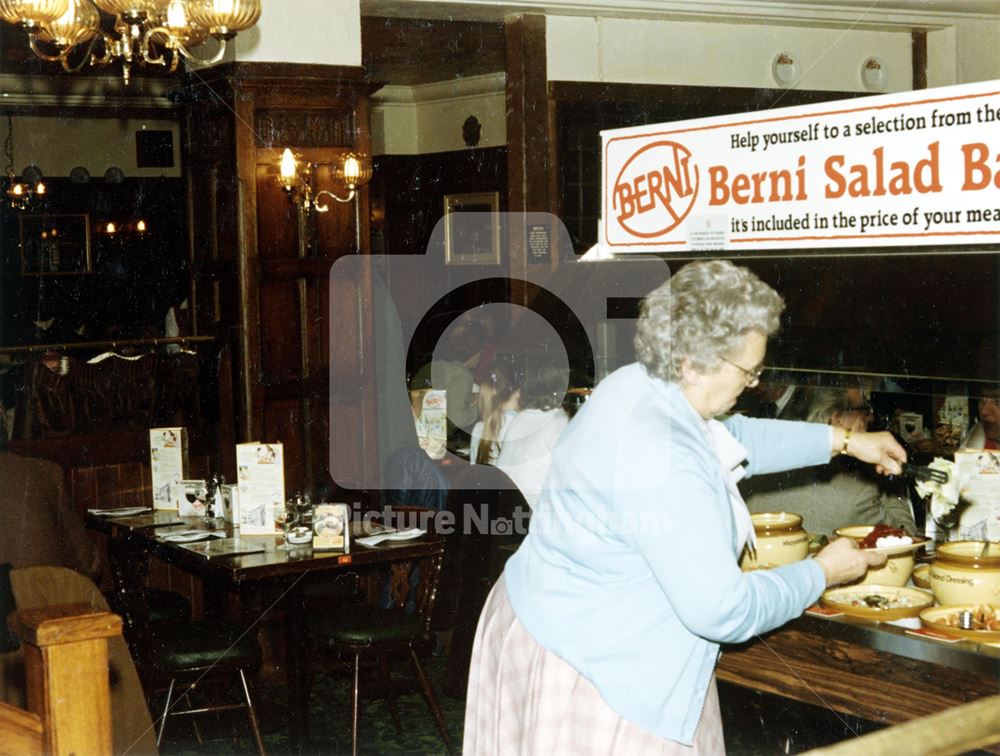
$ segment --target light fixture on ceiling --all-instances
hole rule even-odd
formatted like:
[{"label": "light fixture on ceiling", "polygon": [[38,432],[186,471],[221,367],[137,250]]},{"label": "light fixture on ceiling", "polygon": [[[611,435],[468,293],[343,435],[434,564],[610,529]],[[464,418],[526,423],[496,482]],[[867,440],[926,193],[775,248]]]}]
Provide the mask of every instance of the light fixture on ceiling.
[{"label": "light fixture on ceiling", "polygon": [[880,91],[885,88],[886,80],[886,76],[885,69],[880,61],[874,57],[870,57],[862,64],[861,77],[864,84],[867,89],[875,91]]},{"label": "light fixture on ceiling", "polygon": [[319,165],[295,157],[290,148],[285,148],[282,154],[277,181],[294,203],[307,212],[311,210],[321,213],[327,212],[331,207],[321,200],[328,198],[344,204],[356,197],[357,189],[366,184],[370,179],[373,172],[367,155],[351,152],[346,153],[332,166],[334,180],[348,190],[346,196],[341,196],[330,190],[315,191],[312,185],[313,170]]},{"label": "light fixture on ceiling", "polygon": [[33,198],[45,196],[47,189],[38,166],[31,166],[24,172],[32,174],[29,178],[15,176],[13,167],[14,163],[13,126],[12,116],[8,113],[7,120],[8,129],[4,145],[4,153],[7,159],[5,185],[5,193],[8,206],[17,210],[22,210],[28,207]]},{"label": "light fixture on ceiling", "polygon": [[789,88],[799,80],[799,65],[791,54],[782,52],[778,54],[774,59],[772,66],[772,72],[775,80],[780,84]]},{"label": "light fixture on ceiling", "polygon": [[[200,65],[209,65],[219,62],[225,54],[226,42],[257,23],[261,12],[261,0],[0,0],[0,18],[8,22],[21,25],[27,32],[31,49],[39,58],[60,63],[66,71],[77,72],[87,64],[103,65],[120,60],[126,85],[132,64],[163,65],[174,71],[182,57]],[[197,57],[191,50],[205,42],[211,36],[219,42],[215,54],[206,58]],[[108,23],[102,28],[102,13],[107,15]]]}]

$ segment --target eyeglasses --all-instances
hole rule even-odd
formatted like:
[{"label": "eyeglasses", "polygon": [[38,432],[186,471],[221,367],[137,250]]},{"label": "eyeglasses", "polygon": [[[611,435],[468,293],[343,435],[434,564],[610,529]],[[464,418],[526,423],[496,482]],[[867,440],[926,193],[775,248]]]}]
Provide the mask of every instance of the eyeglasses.
[{"label": "eyeglasses", "polygon": [[751,387],[758,383],[762,374],[766,370],[766,366],[762,364],[753,369],[747,369],[724,357],[720,357],[723,361],[741,371],[745,375],[746,385]]}]

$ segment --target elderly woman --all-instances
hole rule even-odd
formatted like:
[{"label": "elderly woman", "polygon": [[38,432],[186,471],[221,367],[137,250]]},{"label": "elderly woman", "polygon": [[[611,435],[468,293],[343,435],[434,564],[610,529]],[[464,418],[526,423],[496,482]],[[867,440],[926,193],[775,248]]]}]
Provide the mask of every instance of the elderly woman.
[{"label": "elderly woman", "polygon": [[720,753],[725,751],[713,671],[721,643],[742,642],[800,615],[828,586],[852,580],[885,558],[858,550],[850,540],[839,539],[810,559],[768,571],[741,573],[736,560],[754,530],[735,483],[740,476],[821,463],[842,452],[873,464],[882,472],[898,473],[906,452],[886,433],[853,433],[826,425],[733,417],[722,424],[713,418],[729,411],[744,388],[759,381],[768,337],[776,331],[783,303],[779,295],[749,272],[722,261],[691,263],[646,298],[635,339],[639,363],[621,368],[603,380],[560,438],[529,534],[493,590],[480,618],[468,691],[463,753]]}]

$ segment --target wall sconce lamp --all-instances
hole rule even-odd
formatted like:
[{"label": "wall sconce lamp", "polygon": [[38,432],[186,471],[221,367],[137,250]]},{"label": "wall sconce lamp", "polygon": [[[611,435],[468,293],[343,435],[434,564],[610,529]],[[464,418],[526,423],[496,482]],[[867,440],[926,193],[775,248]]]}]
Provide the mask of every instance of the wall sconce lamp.
[{"label": "wall sconce lamp", "polygon": [[886,84],[886,76],[885,69],[881,62],[875,57],[870,57],[862,64],[861,78],[866,88],[873,91],[879,91],[884,89]]},{"label": "wall sconce lamp", "polygon": [[313,210],[320,213],[326,213],[331,206],[322,201],[327,198],[342,203],[348,203],[356,197],[357,190],[371,179],[372,171],[368,157],[364,154],[352,153],[345,153],[337,163],[332,164],[332,172],[335,181],[347,189],[347,196],[341,196],[330,190],[315,191],[312,185],[312,174],[317,165],[297,158],[289,148],[285,148],[282,155],[277,181],[292,201],[306,212]]},{"label": "wall sconce lamp", "polygon": [[799,67],[797,62],[791,54],[784,52],[778,54],[774,59],[772,65],[772,74],[776,82],[786,87],[790,87],[798,81],[799,75]]}]

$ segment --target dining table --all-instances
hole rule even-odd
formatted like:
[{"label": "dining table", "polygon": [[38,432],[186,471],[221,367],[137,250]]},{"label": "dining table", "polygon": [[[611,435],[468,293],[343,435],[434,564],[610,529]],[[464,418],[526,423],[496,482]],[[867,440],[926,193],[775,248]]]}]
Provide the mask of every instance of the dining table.
[{"label": "dining table", "polygon": [[[444,539],[430,532],[408,540],[385,540],[373,546],[364,546],[355,540],[382,530],[370,520],[352,522],[348,549],[344,550],[318,550],[309,544],[284,546],[281,534],[241,536],[230,524],[208,521],[203,517],[179,517],[173,510],[158,510],[118,517],[88,512],[86,526],[107,536],[109,559],[116,590],[127,592],[143,589],[150,559],[154,557],[199,577],[204,587],[206,611],[245,621],[247,600],[265,594],[269,602],[263,614],[278,610],[284,614],[286,683],[289,694],[289,740],[294,749],[301,750],[308,729],[305,672],[307,622],[306,588],[315,582],[394,563],[438,557],[443,553]],[[203,540],[170,540],[171,536],[200,529],[215,534]],[[224,553],[242,549],[245,553]]]}]

